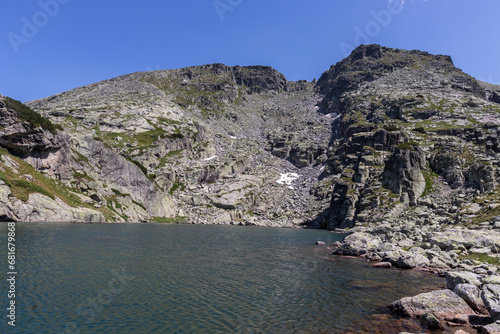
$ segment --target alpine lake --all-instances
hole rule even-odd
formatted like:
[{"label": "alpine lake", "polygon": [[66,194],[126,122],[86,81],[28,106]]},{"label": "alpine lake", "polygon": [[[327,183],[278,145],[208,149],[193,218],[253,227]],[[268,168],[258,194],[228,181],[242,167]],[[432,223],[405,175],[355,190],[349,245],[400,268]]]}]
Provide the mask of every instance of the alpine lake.
[{"label": "alpine lake", "polygon": [[421,272],[372,268],[365,260],[332,256],[324,245],[316,245],[317,240],[329,244],[344,237],[324,230],[289,229],[213,225],[16,223],[16,327],[8,326],[7,309],[9,303],[7,273],[7,223],[0,223],[0,258],[3,278],[0,284],[2,312],[0,333],[326,333],[395,333],[411,329],[412,321],[394,318],[385,307],[396,299],[436,289],[443,285],[443,278]]}]

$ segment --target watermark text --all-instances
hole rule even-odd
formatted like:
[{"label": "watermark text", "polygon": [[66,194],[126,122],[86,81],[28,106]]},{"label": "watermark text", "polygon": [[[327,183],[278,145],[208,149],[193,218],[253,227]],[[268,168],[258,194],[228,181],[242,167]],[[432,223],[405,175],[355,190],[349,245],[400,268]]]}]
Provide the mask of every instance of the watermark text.
[{"label": "watermark text", "polygon": [[8,299],[7,316],[7,322],[9,326],[16,327],[16,284],[17,278],[16,255],[16,226],[15,222],[8,222],[7,243],[7,273],[6,271],[8,286],[7,295]]},{"label": "watermark text", "polygon": [[221,21],[224,21],[226,13],[231,12],[233,12],[238,6],[242,4],[244,0],[214,0],[212,4],[218,16]]},{"label": "watermark text", "polygon": [[39,31],[49,23],[50,19],[55,17],[59,12],[61,4],[62,5],[68,4],[71,0],[39,0],[38,3],[40,10],[36,12],[29,18],[25,16],[21,18],[22,25],[20,33],[12,32],[8,32],[7,37],[15,54],[19,53],[21,45],[26,44],[38,35]]}]

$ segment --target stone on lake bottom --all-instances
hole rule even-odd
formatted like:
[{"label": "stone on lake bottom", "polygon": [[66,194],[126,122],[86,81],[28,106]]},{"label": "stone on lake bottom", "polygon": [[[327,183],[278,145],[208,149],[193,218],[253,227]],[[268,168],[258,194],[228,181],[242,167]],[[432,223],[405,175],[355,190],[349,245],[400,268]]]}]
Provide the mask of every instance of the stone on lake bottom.
[{"label": "stone on lake bottom", "polygon": [[392,264],[389,262],[379,262],[377,263],[376,263],[370,266],[373,266],[371,267],[382,268],[392,268]]},{"label": "stone on lake bottom", "polygon": [[470,334],[462,330],[458,330],[453,333],[455,334]]}]

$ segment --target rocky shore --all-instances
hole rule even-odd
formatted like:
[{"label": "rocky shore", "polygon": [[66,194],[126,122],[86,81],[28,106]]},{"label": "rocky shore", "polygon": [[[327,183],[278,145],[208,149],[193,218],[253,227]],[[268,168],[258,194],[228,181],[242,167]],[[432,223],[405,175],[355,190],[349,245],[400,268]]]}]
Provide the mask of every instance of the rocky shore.
[{"label": "rocky shore", "polygon": [[[347,231],[343,230],[335,231],[349,233],[342,242],[337,242],[328,247],[336,255],[362,257],[373,263],[372,267],[387,268],[393,267],[434,272],[446,278],[446,288],[400,299],[389,305],[389,309],[396,315],[418,319],[423,330],[444,330],[448,333],[462,333],[467,330],[485,334],[500,333],[500,274],[498,264],[500,248],[499,216],[487,225],[483,224],[480,228],[474,229],[455,227],[442,232],[412,234],[407,231],[402,232],[402,224],[385,224],[375,227],[355,227]],[[399,236],[399,240],[394,240],[395,233]]]}]

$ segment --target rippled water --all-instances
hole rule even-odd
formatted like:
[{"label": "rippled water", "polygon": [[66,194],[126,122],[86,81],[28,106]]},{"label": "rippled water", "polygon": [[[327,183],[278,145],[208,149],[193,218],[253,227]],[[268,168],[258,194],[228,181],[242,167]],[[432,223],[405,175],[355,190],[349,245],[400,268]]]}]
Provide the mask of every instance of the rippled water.
[{"label": "rippled water", "polygon": [[[341,333],[349,330],[357,332],[371,320],[371,314],[383,312],[383,307],[402,296],[430,290],[442,283],[442,279],[408,271],[373,269],[361,260],[329,256],[324,246],[313,245],[318,239],[330,243],[341,237],[326,231],[223,226],[144,224],[27,224],[17,223],[18,291],[18,316],[16,330],[7,329],[5,314],[1,315],[0,332],[17,333]],[[2,276],[6,271],[6,224],[0,224]],[[5,279],[0,284],[2,308],[7,304]]]}]

